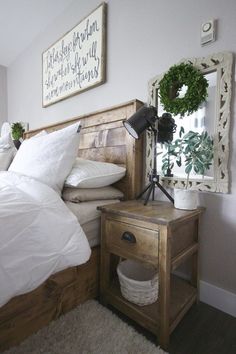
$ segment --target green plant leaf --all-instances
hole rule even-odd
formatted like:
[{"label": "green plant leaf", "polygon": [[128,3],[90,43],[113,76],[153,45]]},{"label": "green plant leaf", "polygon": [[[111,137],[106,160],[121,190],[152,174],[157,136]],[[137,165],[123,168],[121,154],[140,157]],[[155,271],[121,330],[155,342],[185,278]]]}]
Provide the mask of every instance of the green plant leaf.
[{"label": "green plant leaf", "polygon": [[185,172],[187,175],[191,172],[192,168],[192,164],[189,164],[187,167],[186,165]]},{"label": "green plant leaf", "polygon": [[14,140],[18,140],[23,137],[23,132],[24,134],[25,130],[23,126],[20,122],[16,122],[11,124],[11,133]]},{"label": "green plant leaf", "polygon": [[185,131],[183,126],[181,126],[179,133],[179,135],[180,139],[182,136],[185,132]]}]

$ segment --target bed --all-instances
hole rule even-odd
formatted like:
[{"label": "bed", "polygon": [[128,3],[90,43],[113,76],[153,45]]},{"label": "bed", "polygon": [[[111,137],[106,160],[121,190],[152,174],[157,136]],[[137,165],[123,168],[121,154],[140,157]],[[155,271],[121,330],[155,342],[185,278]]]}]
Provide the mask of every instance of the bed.
[{"label": "bed", "polygon": [[[33,291],[13,298],[6,304],[0,308],[0,351],[4,350],[12,346],[17,344],[33,333],[68,311],[87,300],[98,296],[99,282],[99,246],[92,247],[92,253],[88,262],[82,265],[66,269],[49,277],[46,281]],[[144,104],[137,100],[133,100],[126,103],[45,127],[27,132],[24,138],[26,139],[35,135],[44,128],[48,132],[50,132],[61,129],[80,120],[82,125],[80,144],[78,156],[87,159],[110,162],[126,166],[127,171],[125,177],[114,185],[124,193],[126,199],[133,199],[141,189],[142,182],[141,178],[142,174],[142,170],[143,144],[142,139],[136,140],[129,136],[122,124],[123,120],[128,118]]]}]

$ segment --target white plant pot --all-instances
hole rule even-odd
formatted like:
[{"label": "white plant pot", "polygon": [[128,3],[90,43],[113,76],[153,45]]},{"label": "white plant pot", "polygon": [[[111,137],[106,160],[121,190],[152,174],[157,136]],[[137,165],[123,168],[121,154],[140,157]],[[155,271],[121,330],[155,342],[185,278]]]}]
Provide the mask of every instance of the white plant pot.
[{"label": "white plant pot", "polygon": [[198,205],[198,195],[197,191],[193,190],[179,189],[175,189],[174,192],[174,204],[175,208],[180,209],[189,210],[193,210],[197,209]]}]

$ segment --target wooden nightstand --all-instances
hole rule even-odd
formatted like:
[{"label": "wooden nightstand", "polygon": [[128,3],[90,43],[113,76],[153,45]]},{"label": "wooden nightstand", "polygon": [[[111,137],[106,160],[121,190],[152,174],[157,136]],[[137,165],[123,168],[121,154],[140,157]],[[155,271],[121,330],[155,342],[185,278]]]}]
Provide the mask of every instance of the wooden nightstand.
[{"label": "wooden nightstand", "polygon": [[[151,202],[145,207],[141,201],[129,201],[98,207],[102,212],[101,268],[101,280],[100,291],[101,301],[105,304],[110,304],[158,336],[159,344],[166,350],[168,346],[170,333],[171,333],[191,306],[197,301],[198,293],[198,223],[202,208],[192,211],[187,211],[175,209],[170,202]],[[159,272],[159,299],[153,304],[140,307],[122,297],[116,272],[116,267],[120,257],[137,260],[151,265],[157,268]],[[171,273],[188,258],[191,258],[192,271],[190,281],[184,280]],[[130,233],[134,236],[129,240]]]}]

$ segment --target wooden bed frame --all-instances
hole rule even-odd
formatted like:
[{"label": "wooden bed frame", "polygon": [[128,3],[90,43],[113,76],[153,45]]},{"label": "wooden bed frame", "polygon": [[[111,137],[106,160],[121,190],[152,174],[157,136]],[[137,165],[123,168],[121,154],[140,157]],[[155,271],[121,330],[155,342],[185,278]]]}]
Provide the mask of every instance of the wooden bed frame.
[{"label": "wooden bed frame", "polygon": [[[4,350],[19,343],[27,337],[60,316],[88,299],[98,297],[99,281],[100,246],[93,248],[90,260],[85,264],[67,269],[53,275],[40,286],[29,293],[18,296],[12,299],[0,309],[0,351]],[[112,162],[118,164],[125,165],[127,169],[126,175],[121,181],[116,184],[117,188],[123,191],[126,199],[133,199],[141,189],[142,179],[142,159],[143,155],[142,151],[143,145],[142,139],[136,140],[129,136],[122,124],[123,120],[127,119],[144,104],[138,100],[134,100],[129,102],[100,111],[78,117],[25,133],[25,138],[29,138],[36,134],[43,129],[49,132],[61,129],[80,120],[82,125],[80,147],[78,152],[78,156],[85,158],[94,160]]]}]

